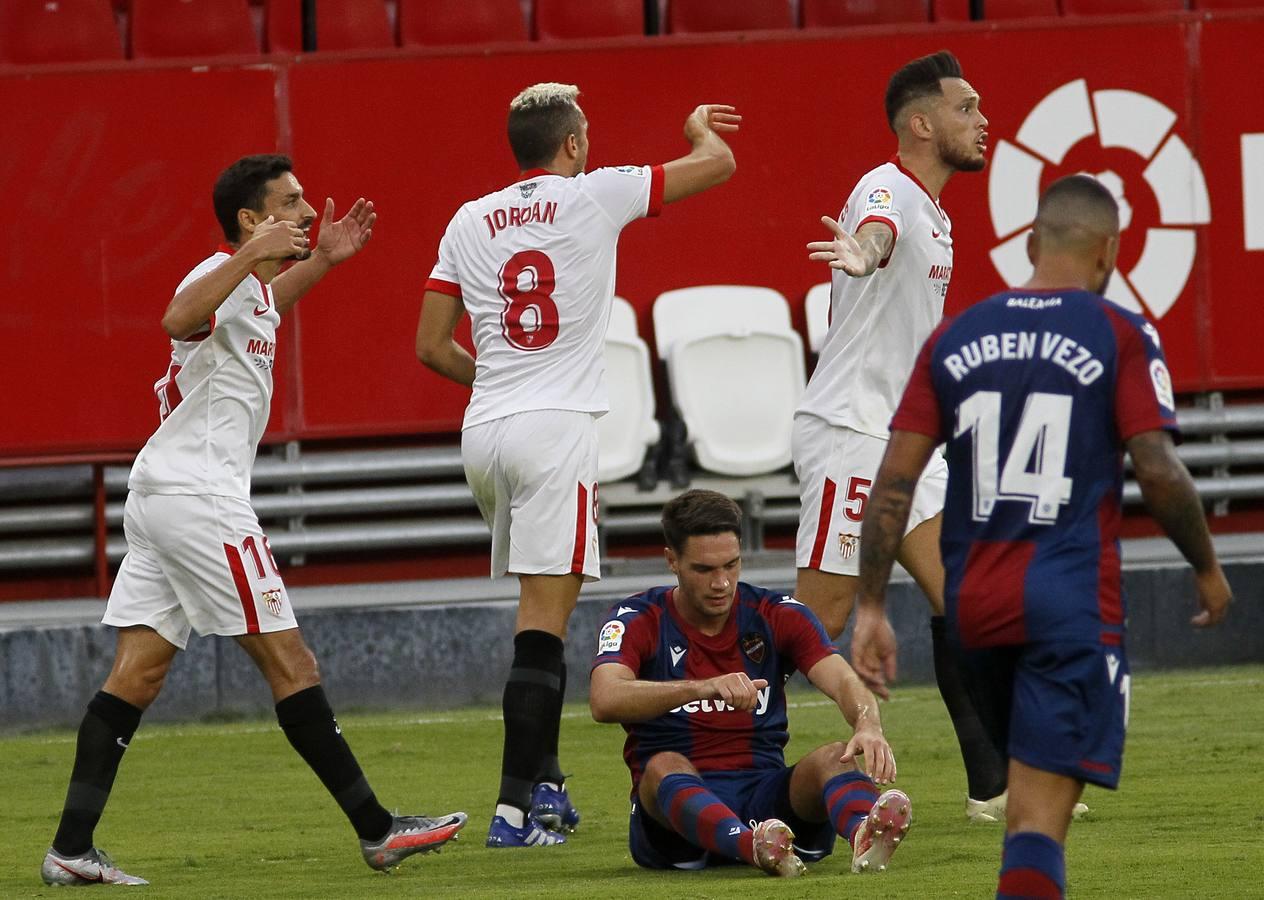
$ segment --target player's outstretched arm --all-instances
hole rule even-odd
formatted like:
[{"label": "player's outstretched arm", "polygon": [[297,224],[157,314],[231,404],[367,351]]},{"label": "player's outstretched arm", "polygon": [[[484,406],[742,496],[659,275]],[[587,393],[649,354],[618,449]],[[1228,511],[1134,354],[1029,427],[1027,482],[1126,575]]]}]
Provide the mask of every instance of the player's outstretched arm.
[{"label": "player's outstretched arm", "polygon": [[873,273],[892,250],[895,238],[891,228],[880,222],[867,222],[853,235],[845,231],[839,222],[828,216],[822,216],[821,221],[833,234],[832,240],[811,242],[807,244],[810,260],[827,262],[831,268],[838,269],[853,277],[865,277]]},{"label": "player's outstretched arm", "polygon": [[416,354],[422,363],[439,374],[466,387],[472,387],[475,375],[475,361],[468,351],[455,340],[454,331],[464,312],[464,306],[460,299],[435,291],[426,291],[424,297],[416,338]]},{"label": "player's outstretched arm", "polygon": [[215,312],[237,287],[261,262],[291,258],[307,249],[308,242],[301,228],[287,221],[277,222],[270,216],[254,230],[251,239],[241,245],[233,256],[217,267],[179,290],[170,302],[162,318],[162,327],[174,340],[184,340],[204,326]]},{"label": "player's outstretched arm", "polygon": [[1232,599],[1231,590],[1216,557],[1202,506],[1187,469],[1176,453],[1171,436],[1164,431],[1154,430],[1135,435],[1126,442],[1134,464],[1134,472],[1148,510],[1194,569],[1201,610],[1190,622],[1199,627],[1217,624],[1222,620]]},{"label": "player's outstretched arm", "polygon": [[[884,735],[879,714],[877,700],[852,668],[841,655],[833,654],[820,659],[806,674],[809,681],[836,703],[853,732],[841,761],[853,762],[876,782],[882,784],[892,781],[896,778],[896,766],[893,753]],[[863,763],[855,761],[857,756],[863,756]]]},{"label": "player's outstretched arm", "polygon": [[320,224],[316,247],[308,258],[297,263],[272,281],[273,296],[279,311],[285,313],[335,266],[357,254],[370,241],[377,216],[373,203],[359,197],[345,216],[335,222],[334,217],[335,210],[333,198],[327,198]]},{"label": "player's outstretched arm", "polygon": [[611,662],[597,666],[592,672],[590,684],[590,709],[595,721],[605,723],[630,723],[652,720],[688,702],[703,700],[719,700],[738,710],[753,710],[759,705],[759,692],[768,688],[768,681],[761,679],[752,680],[742,671],[703,680],[650,681],[638,679],[630,667]]},{"label": "player's outstretched arm", "polygon": [[736,164],[731,150],[720,134],[737,132],[742,118],[732,106],[711,104],[697,107],[686,120],[683,133],[693,148],[688,155],[664,164],[663,168],[664,178],[663,203],[670,203],[701,192],[727,181],[735,171]]},{"label": "player's outstretched arm", "polygon": [[867,503],[861,534],[861,556],[852,649],[852,665],[868,686],[884,698],[890,695],[885,684],[896,676],[896,643],[893,630],[885,613],[885,593],[892,567],[903,539],[916,485],[935,446],[933,438],[914,432],[897,430],[892,433]]}]

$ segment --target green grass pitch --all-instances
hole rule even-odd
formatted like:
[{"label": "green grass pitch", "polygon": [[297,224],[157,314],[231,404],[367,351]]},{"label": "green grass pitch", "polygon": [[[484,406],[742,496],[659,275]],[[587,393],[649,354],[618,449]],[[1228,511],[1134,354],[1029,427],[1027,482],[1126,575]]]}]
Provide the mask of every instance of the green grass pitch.
[{"label": "green grass pitch", "polygon": [[[495,796],[501,741],[498,712],[489,709],[381,714],[344,713],[339,720],[382,802],[403,812],[466,810],[472,815],[462,839],[439,854],[412,858],[390,876],[366,869],[347,823],[271,721],[142,726],[132,744],[96,838],[126,869],[152,881],[138,892],[157,898],[471,897],[714,898],[746,897],[985,898],[993,896],[1001,839],[1001,826],[970,825],[963,819],[964,780],[949,722],[933,686],[901,687],[882,712],[899,764],[899,784],[914,800],[914,826],[886,874],[851,876],[846,853],[830,857],[797,881],[776,881],[743,866],[705,872],[646,872],[631,863],[626,844],[628,778],[621,759],[622,729],[594,724],[580,704],[568,706],[562,734],[563,762],[584,823],[566,848],[494,852],[481,846]],[[1069,888],[1075,898],[1264,898],[1264,666],[1140,674],[1133,681],[1132,715],[1121,791],[1086,790],[1091,813],[1072,827],[1068,849]],[[0,898],[60,895],[39,882],[38,866],[56,825],[73,755],[73,731],[56,731],[0,736]],[[845,734],[840,717],[818,694],[794,692],[788,759]]]}]

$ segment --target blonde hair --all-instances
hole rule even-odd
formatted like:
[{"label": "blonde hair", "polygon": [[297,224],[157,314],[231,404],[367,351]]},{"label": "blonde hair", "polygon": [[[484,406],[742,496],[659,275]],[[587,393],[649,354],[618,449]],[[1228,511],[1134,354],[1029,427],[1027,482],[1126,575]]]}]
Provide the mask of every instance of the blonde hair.
[{"label": "blonde hair", "polygon": [[550,82],[545,82],[532,85],[521,91],[510,103],[510,112],[566,105],[577,106],[577,99],[580,89],[575,85]]}]

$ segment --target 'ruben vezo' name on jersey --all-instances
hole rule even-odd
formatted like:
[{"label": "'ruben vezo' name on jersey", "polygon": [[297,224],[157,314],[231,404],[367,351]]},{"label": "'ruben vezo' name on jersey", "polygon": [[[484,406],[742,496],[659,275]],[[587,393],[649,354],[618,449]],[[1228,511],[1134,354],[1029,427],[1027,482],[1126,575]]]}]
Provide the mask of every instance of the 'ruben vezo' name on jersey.
[{"label": "'ruben vezo' name on jersey", "polygon": [[1082,385],[1089,386],[1104,373],[1104,364],[1089,350],[1073,339],[1057,332],[1041,331],[1006,332],[982,334],[961,346],[958,351],[947,354],[943,359],[943,365],[954,380],[959,382],[974,369],[998,360],[1027,360],[1039,357],[1063,368]]}]

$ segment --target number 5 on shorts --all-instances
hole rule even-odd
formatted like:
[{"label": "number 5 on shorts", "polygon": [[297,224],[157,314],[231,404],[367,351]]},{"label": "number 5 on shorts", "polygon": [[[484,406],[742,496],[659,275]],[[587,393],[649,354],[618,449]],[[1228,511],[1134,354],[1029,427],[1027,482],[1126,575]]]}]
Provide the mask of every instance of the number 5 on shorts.
[{"label": "number 5 on shorts", "polygon": [[873,480],[854,476],[848,480],[843,511],[846,518],[854,523],[863,521],[865,507]]}]

